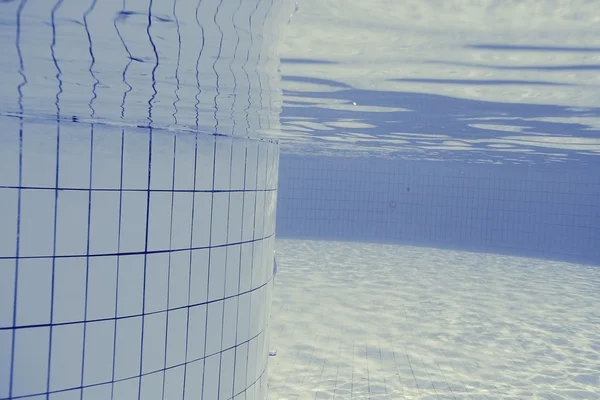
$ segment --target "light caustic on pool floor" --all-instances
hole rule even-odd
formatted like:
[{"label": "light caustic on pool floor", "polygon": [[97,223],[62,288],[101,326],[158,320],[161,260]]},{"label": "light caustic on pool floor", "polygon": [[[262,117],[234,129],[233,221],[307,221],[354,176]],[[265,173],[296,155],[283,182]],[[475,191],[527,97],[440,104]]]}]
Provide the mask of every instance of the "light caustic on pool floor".
[{"label": "light caustic on pool floor", "polygon": [[600,399],[600,336],[596,333],[600,322],[600,268],[552,261],[431,249],[370,244],[296,241],[284,240],[278,243],[280,270],[275,287],[272,320],[271,346],[278,354],[270,359],[269,399],[347,398],[360,399]]}]

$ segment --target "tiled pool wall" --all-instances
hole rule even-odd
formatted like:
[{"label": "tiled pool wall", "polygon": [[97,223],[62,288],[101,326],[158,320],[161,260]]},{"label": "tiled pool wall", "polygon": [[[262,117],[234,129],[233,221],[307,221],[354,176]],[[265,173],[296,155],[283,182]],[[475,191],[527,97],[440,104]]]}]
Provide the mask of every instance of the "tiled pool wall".
[{"label": "tiled pool wall", "polygon": [[281,105],[278,46],[294,5],[292,1],[264,1],[179,0],[164,2],[137,0],[80,2],[76,0],[41,2],[0,2],[0,45],[2,49],[0,87],[0,399],[233,399],[262,399],[266,397],[269,316],[273,267],[278,157],[279,145],[263,138],[278,130]]},{"label": "tiled pool wall", "polygon": [[103,399],[265,398],[268,348],[268,324],[272,285],[278,153],[277,145],[266,141],[132,128],[125,129],[77,123],[45,123],[2,117],[0,196],[0,393],[0,398]]},{"label": "tiled pool wall", "polygon": [[386,242],[448,247],[573,260],[596,264],[600,264],[600,179],[593,166],[564,163],[542,165],[474,164],[451,162],[394,160],[334,157],[301,157],[284,154],[281,160],[277,233],[278,237]]}]

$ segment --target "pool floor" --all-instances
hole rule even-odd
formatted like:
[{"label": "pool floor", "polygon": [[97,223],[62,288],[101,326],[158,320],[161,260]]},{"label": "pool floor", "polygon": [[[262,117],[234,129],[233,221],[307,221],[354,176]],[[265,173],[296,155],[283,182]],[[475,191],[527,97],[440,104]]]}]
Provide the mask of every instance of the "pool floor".
[{"label": "pool floor", "polygon": [[600,268],[545,260],[414,247],[355,243],[279,240],[277,247],[279,270],[275,283],[271,325],[271,349],[278,353],[269,360],[269,399],[546,399],[600,399]]}]

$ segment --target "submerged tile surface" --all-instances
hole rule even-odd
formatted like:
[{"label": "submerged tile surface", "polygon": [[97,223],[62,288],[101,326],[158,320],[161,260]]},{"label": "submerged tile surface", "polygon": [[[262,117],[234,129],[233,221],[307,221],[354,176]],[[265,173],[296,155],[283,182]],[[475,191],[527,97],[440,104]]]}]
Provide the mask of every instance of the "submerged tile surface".
[{"label": "submerged tile surface", "polygon": [[271,328],[271,349],[278,353],[269,360],[269,399],[403,399],[600,399],[600,268],[546,260],[425,248],[357,243],[279,240],[277,249],[279,269],[275,284]]}]

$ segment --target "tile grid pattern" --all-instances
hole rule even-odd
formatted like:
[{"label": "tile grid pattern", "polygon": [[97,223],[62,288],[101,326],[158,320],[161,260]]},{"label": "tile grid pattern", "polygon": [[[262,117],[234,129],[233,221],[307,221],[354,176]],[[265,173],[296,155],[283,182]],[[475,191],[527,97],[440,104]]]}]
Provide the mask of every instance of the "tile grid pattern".
[{"label": "tile grid pattern", "polygon": [[0,152],[0,300],[0,399],[168,399],[172,398],[257,399],[266,395],[268,316],[271,292],[278,147],[273,142],[216,136],[69,123],[51,123],[15,118],[1,118],[5,131]]},{"label": "tile grid pattern", "polygon": [[429,245],[433,244],[499,250],[511,253],[516,252],[576,257],[583,262],[600,263],[600,180],[592,167],[562,164],[554,166],[484,165],[446,162],[387,160],[335,157],[302,157],[283,155],[281,162],[279,197],[278,232],[281,237],[387,241]]}]

